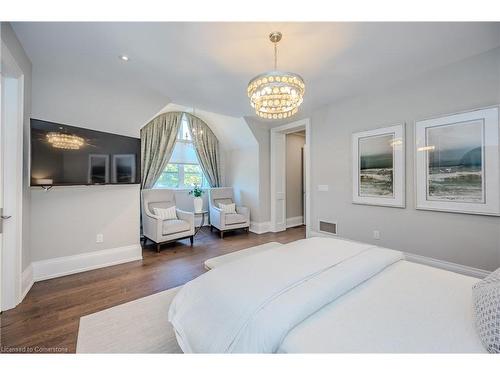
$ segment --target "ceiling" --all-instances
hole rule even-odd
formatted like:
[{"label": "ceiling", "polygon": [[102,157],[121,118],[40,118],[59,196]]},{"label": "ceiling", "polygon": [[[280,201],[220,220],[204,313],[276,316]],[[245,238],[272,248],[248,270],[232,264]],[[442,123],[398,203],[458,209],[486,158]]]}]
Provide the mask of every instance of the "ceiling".
[{"label": "ceiling", "polygon": [[[246,95],[246,86],[250,78],[263,71],[270,70],[273,64],[272,45],[266,38],[270,31],[280,30],[284,35],[279,47],[278,69],[297,72],[305,78],[306,86],[305,109],[311,109],[376,88],[393,84],[419,74],[466,58],[500,46],[500,23],[209,23],[29,23],[13,23],[14,29],[33,64],[35,74],[57,74],[74,75],[104,82],[108,88],[139,90],[180,104],[238,117],[253,114]],[[117,57],[123,54],[129,56],[131,61],[124,63]]]}]

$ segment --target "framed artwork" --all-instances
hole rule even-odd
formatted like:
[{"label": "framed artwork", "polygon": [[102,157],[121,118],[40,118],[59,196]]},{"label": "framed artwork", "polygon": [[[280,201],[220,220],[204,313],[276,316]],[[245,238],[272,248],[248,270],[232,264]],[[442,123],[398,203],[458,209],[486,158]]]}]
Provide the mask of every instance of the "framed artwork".
[{"label": "framed artwork", "polygon": [[113,154],[112,171],[112,183],[136,183],[136,154]]},{"label": "framed artwork", "polygon": [[500,215],[500,198],[499,143],[499,126],[498,107],[494,107],[430,119],[417,121],[415,125],[415,163],[416,209],[433,210],[486,215]]},{"label": "framed artwork", "polygon": [[353,203],[360,204],[376,205],[398,207],[405,207],[405,131],[404,124],[391,126],[362,132],[354,133],[352,138],[353,196]]},{"label": "framed artwork", "polygon": [[109,183],[109,155],[105,154],[89,154],[88,159],[88,171],[87,182],[90,184],[100,184]]}]

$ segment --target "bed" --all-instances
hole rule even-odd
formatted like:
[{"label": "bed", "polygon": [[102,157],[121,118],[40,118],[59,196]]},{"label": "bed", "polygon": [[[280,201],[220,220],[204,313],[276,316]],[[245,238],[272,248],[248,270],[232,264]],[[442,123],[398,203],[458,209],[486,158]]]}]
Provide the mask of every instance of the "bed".
[{"label": "bed", "polygon": [[310,238],[256,253],[219,266],[185,285],[173,300],[169,312],[169,320],[173,325],[178,343],[184,352],[223,353],[304,353],[317,352],[337,353],[341,352],[468,353],[485,352],[474,326],[471,289],[478,279],[427,266],[406,261],[401,252],[346,240],[325,238]]}]

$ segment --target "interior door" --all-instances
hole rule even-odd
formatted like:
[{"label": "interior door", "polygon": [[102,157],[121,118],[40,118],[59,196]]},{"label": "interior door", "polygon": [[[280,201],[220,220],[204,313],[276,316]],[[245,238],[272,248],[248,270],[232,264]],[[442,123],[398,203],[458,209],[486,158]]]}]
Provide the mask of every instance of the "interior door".
[{"label": "interior door", "polygon": [[1,309],[5,310],[15,307],[19,301],[21,286],[21,227],[22,171],[22,93],[21,86],[23,80],[5,75],[2,70],[1,84],[0,131],[0,253],[0,287]]},{"label": "interior door", "polygon": [[20,302],[22,278],[22,189],[23,167],[23,143],[24,77],[22,71],[6,46],[2,43],[1,69],[0,76],[0,207],[1,211],[0,216],[0,310],[7,310],[14,307]]},{"label": "interior door", "polygon": [[284,133],[276,132],[271,132],[271,188],[273,203],[271,206],[271,216],[272,228],[274,232],[285,231],[286,229],[286,136]]},{"label": "interior door", "polygon": [[3,285],[2,287],[3,276],[2,272],[3,266],[2,262],[3,256],[3,226],[3,215],[4,217],[3,208],[4,199],[3,196],[4,189],[3,184],[4,179],[3,176],[3,163],[5,147],[4,146],[4,136],[5,116],[4,100],[5,92],[5,83],[4,76],[0,73],[0,313],[2,310],[2,293]]},{"label": "interior door", "polygon": [[1,313],[2,309],[2,280],[3,276],[2,274],[3,242],[3,220],[1,216],[3,216],[3,155],[4,150],[3,143],[3,136],[4,118],[3,114],[4,104],[4,79],[2,74],[0,74],[0,311]]}]

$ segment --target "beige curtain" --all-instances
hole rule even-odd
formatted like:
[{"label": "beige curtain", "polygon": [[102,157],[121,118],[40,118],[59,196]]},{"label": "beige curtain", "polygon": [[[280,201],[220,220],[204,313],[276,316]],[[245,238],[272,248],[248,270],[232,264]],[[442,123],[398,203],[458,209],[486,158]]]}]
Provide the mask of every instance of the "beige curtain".
[{"label": "beige curtain", "polygon": [[186,116],[194,147],[201,167],[209,183],[210,187],[220,187],[222,183],[221,178],[220,165],[219,144],[218,140],[206,123],[197,117],[186,112]]},{"label": "beige curtain", "polygon": [[167,164],[170,159],[177,137],[177,135],[183,113],[181,112],[168,112],[158,116],[141,129],[141,165],[142,189],[151,189],[161,175]]}]

